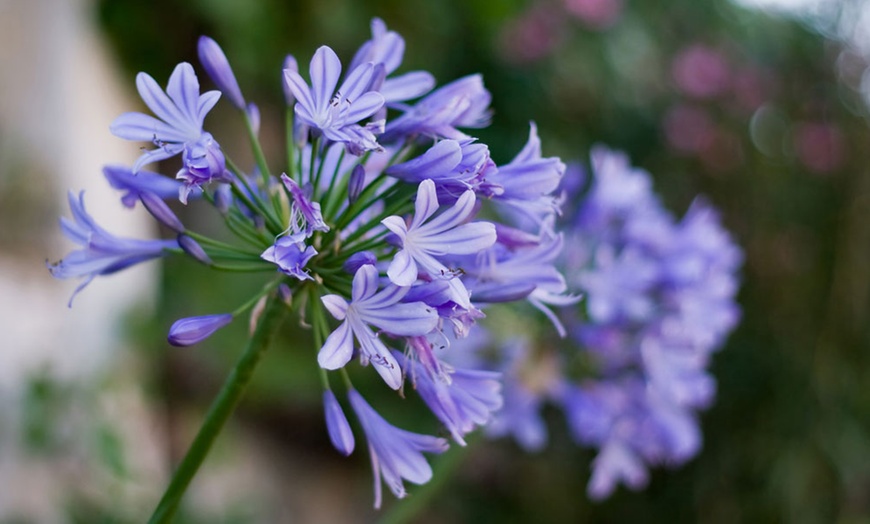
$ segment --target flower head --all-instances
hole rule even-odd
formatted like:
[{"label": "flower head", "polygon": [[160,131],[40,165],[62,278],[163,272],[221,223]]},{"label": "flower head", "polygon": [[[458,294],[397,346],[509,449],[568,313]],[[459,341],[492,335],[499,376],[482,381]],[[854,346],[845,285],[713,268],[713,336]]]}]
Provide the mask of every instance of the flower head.
[{"label": "flower head", "polygon": [[336,92],[336,86],[341,73],[341,62],[331,48],[322,45],[316,52],[310,63],[311,88],[309,87],[298,73],[292,69],[284,69],[284,76],[287,87],[296,100],[295,112],[300,121],[333,141],[343,143],[355,154],[379,148],[372,128],[360,126],[357,122],[369,117],[384,105],[384,97],[370,87],[375,73],[375,67],[370,63],[361,64],[352,70]]},{"label": "flower head", "polygon": [[438,322],[438,314],[434,309],[422,302],[400,302],[410,288],[390,284],[378,292],[378,271],[373,265],[362,265],[353,277],[352,299],[350,303],[338,294],[325,295],[321,299],[324,305],[334,317],[343,322],[327,338],[318,355],[318,362],[324,369],[337,369],[344,366],[352,357],[354,337],[359,342],[363,363],[373,362],[377,371],[391,388],[398,389],[402,382],[402,373],[396,359],[370,326],[374,326],[391,335],[404,336],[415,336],[426,335],[435,328]]},{"label": "flower head", "polygon": [[203,122],[206,115],[218,101],[221,94],[217,91],[210,91],[200,95],[199,83],[191,65],[187,63],[180,63],[171,75],[165,92],[149,74],[139,73],[136,80],[139,93],[145,103],[157,117],[135,112],[129,112],[117,117],[110,127],[112,133],[124,139],[151,142],[158,148],[143,153],[132,168],[134,174],[147,164],[170,158],[181,153],[183,157],[183,166],[176,176],[185,183],[180,190],[180,201],[185,202],[190,191],[211,180],[227,180],[224,156],[219,145],[208,132],[203,131]]}]

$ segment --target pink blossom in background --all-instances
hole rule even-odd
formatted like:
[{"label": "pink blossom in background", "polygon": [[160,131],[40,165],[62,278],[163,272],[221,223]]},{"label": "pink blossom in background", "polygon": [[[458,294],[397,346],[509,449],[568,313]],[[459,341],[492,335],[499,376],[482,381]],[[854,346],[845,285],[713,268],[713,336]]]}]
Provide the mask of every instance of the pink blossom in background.
[{"label": "pink blossom in background", "polygon": [[704,150],[713,139],[715,132],[715,124],[705,110],[697,106],[685,104],[680,104],[673,107],[665,114],[662,125],[667,142],[677,152],[684,153],[697,154]]},{"label": "pink blossom in background", "polygon": [[797,159],[802,164],[810,171],[821,174],[829,173],[835,171],[844,163],[846,152],[845,137],[838,127],[832,124],[817,122],[807,122],[796,125],[794,129],[794,146]]},{"label": "pink blossom in background", "polygon": [[710,47],[700,44],[693,44],[679,52],[672,62],[671,73],[677,88],[683,93],[689,96],[701,99],[707,99],[715,97],[723,93],[729,88],[730,76],[729,66],[724,56],[718,51]]},{"label": "pink blossom in background", "polygon": [[589,26],[596,29],[606,29],[616,24],[622,14],[623,8],[623,4],[622,0],[564,0],[565,7],[568,12],[585,23]]},{"label": "pink blossom in background", "polygon": [[500,46],[502,54],[507,61],[515,63],[527,63],[539,60],[552,53],[557,46],[562,42],[564,34],[563,17],[559,11],[551,9],[543,5],[538,5],[505,24],[500,36]]},{"label": "pink blossom in background", "polygon": [[732,80],[732,86],[733,96],[739,108],[750,113],[762,106],[766,101],[770,99],[775,89],[775,78],[771,72],[761,68],[749,66],[740,69],[734,72]]}]

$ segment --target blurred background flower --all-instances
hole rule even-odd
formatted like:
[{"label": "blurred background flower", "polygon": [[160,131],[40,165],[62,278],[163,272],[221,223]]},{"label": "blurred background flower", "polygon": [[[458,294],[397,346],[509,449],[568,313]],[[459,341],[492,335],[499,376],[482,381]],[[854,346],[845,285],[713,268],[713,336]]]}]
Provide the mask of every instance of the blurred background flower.
[{"label": "blurred background flower", "polygon": [[[677,470],[652,470],[645,491],[618,490],[602,503],[585,498],[594,452],[576,447],[562,415],[544,408],[550,446],[531,455],[509,440],[455,450],[434,461],[435,487],[401,502],[386,499],[381,515],[371,512],[369,463],[361,452],[346,460],[333,450],[326,435],[308,332],[286,335],[267,356],[236,419],[194,483],[182,522],[372,522],[403,506],[420,522],[733,521],[864,522],[870,516],[870,269],[870,173],[867,166],[870,35],[870,10],[861,0],[674,0],[665,4],[623,0],[480,0],[352,2],[342,0],[287,2],[76,0],[0,1],[0,221],[0,348],[0,504],[0,522],[138,522],[149,511],[248,332],[238,321],[195,349],[170,348],[164,336],[174,320],[196,311],[227,311],[251,288],[244,277],[221,281],[189,261],[171,261],[93,282],[70,311],[65,306],[75,284],[52,281],[42,261],[56,261],[65,250],[53,217],[63,215],[67,187],[87,189],[89,212],[119,236],[173,238],[170,231],[147,231],[145,210],[124,210],[103,186],[102,164],[134,161],[140,151],[108,133],[113,118],[137,104],[131,81],[139,70],[165,80],[179,60],[194,62],[200,34],[212,35],[231,59],[246,99],[259,101],[260,135],[268,156],[280,152],[284,103],[280,71],[288,52],[307,57],[326,42],[345,60],[369,37],[369,20],[377,15],[406,39],[405,70],[428,69],[441,84],[480,71],[493,95],[493,126],[474,132],[495,151],[519,151],[530,119],[534,119],[548,154],[583,160],[596,142],[628,152],[632,163],[653,174],[656,193],[674,216],[684,216],[696,194],[704,194],[745,252],[741,292],[742,323],[711,362],[717,384],[717,402],[699,416],[704,440],[699,455]],[[217,105],[208,120],[232,157],[252,166],[244,142],[231,105]],[[374,386],[360,391],[390,421],[397,401]],[[173,205],[183,223],[211,232],[203,219]],[[437,426],[422,417],[407,429],[431,434]]]}]

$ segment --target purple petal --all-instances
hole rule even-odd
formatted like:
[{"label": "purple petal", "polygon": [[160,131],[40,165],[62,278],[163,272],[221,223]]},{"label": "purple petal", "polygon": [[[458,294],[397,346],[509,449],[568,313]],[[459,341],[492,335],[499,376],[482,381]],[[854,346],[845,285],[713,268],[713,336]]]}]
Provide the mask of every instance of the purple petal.
[{"label": "purple petal", "polygon": [[152,116],[136,112],[128,112],[117,117],[110,126],[110,132],[114,135],[127,140],[131,140],[151,142],[169,142],[182,143],[190,139],[187,135],[168,124]]},{"label": "purple petal", "polygon": [[378,270],[372,265],[364,265],[358,270],[354,276],[352,284],[352,302],[359,302],[374,295],[378,287]]},{"label": "purple petal", "polygon": [[284,85],[300,104],[309,111],[314,111],[314,104],[309,87],[302,78],[297,71],[289,69],[284,69]]},{"label": "purple petal", "polygon": [[415,242],[415,246],[423,248],[434,256],[449,254],[463,255],[477,253],[492,246],[496,240],[496,229],[492,223],[484,222],[475,222],[462,225],[441,233],[430,239],[421,239]]},{"label": "purple petal", "polygon": [[196,122],[198,113],[199,83],[193,68],[190,64],[185,62],[177,65],[169,79],[166,91],[167,94],[184,117],[186,122]]},{"label": "purple petal", "polygon": [[411,224],[410,229],[416,229],[436,212],[439,206],[434,182],[428,178],[419,184],[415,205],[415,213]]},{"label": "purple petal", "polygon": [[406,250],[403,249],[398,251],[388,267],[387,274],[391,282],[399,286],[411,286],[417,279],[418,273],[418,269],[414,260]]},{"label": "purple petal", "polygon": [[341,62],[333,50],[327,46],[321,46],[315,53],[310,63],[311,90],[313,97],[314,107],[319,111],[325,109],[333,95],[339,78],[341,73]]},{"label": "purple petal", "polygon": [[372,90],[353,100],[346,117],[346,121],[351,122],[357,122],[372,115],[384,105],[384,97],[379,93]]},{"label": "purple petal", "polygon": [[341,368],[349,362],[353,353],[353,338],[351,329],[348,321],[344,321],[328,336],[324,344],[319,351],[318,356],[318,363],[323,369],[333,370]]},{"label": "purple petal", "polygon": [[332,294],[330,295],[321,296],[321,301],[333,317],[339,320],[344,320],[346,316],[348,305],[347,301],[342,296]]},{"label": "purple petal", "polygon": [[379,91],[388,103],[399,102],[413,99],[423,95],[430,91],[435,85],[435,79],[430,73],[423,71],[414,71],[385,80]]}]

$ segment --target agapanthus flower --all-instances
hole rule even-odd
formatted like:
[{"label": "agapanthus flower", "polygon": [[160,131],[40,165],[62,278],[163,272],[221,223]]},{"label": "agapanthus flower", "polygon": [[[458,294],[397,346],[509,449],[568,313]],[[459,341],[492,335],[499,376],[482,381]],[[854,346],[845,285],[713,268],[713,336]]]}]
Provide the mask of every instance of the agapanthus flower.
[{"label": "agapanthus flower", "polygon": [[[351,70],[364,63],[369,62],[376,64],[383,64],[385,77],[391,75],[401,64],[403,58],[405,46],[404,40],[398,33],[388,30],[385,23],[379,18],[374,18],[371,23],[372,38],[364,43],[355,54],[350,66]],[[399,102],[419,97],[431,90],[435,84],[434,78],[430,73],[423,71],[414,71],[392,78],[386,78],[378,90],[383,96],[387,105],[395,105]]]},{"label": "agapanthus flower", "polygon": [[488,125],[491,117],[489,106],[492,95],[485,89],[480,75],[469,75],[437,89],[406,110],[404,114],[387,124],[382,139],[386,144],[398,138],[413,135],[419,135],[467,141],[470,137],[457,128],[480,128]]},{"label": "agapanthus flower", "polygon": [[379,148],[375,134],[371,129],[359,125],[358,122],[371,116],[384,105],[384,97],[376,91],[370,89],[375,69],[371,63],[361,64],[352,70],[336,92],[336,88],[341,72],[341,62],[332,49],[323,45],[317,50],[310,63],[311,87],[309,87],[298,73],[291,69],[285,69],[284,76],[288,88],[296,100],[295,111],[299,120],[331,141],[344,143],[354,155]]},{"label": "agapanthus flower", "polygon": [[425,179],[418,188],[413,219],[408,225],[401,217],[391,216],[381,222],[391,231],[397,235],[402,248],[397,252],[389,266],[387,273],[391,281],[398,285],[408,286],[415,282],[421,272],[425,272],[430,278],[447,280],[452,293],[450,298],[461,307],[471,309],[470,295],[456,271],[447,267],[439,258],[448,255],[466,255],[483,251],[496,241],[495,225],[487,222],[468,222],[474,212],[476,198],[473,191],[467,191],[461,195],[454,205],[432,219],[440,207],[434,182]]},{"label": "agapanthus flower", "polygon": [[404,487],[403,480],[422,485],[432,478],[432,470],[422,453],[442,453],[450,447],[445,439],[406,431],[393,426],[381,417],[356,390],[352,389],[347,393],[352,406],[362,426],[368,441],[374,476],[374,484],[375,496],[374,507],[379,509],[382,499],[381,478],[397,498],[404,498],[407,494]]},{"label": "agapanthus flower", "polygon": [[276,242],[261,254],[262,259],[276,264],[280,271],[299,280],[313,279],[305,267],[309,260],[317,254],[315,248],[305,242],[306,235],[301,232],[280,237]]},{"label": "agapanthus flower", "polygon": [[364,363],[372,362],[376,370],[391,388],[398,389],[402,383],[402,373],[398,362],[384,343],[369,325],[374,326],[390,335],[403,336],[413,336],[426,335],[435,328],[438,322],[437,311],[422,302],[400,302],[410,288],[389,284],[379,291],[378,269],[371,265],[362,265],[354,276],[350,303],[340,295],[332,294],[323,296],[321,300],[329,312],[342,323],[327,338],[318,354],[318,362],[324,369],[337,369],[343,367],[352,358],[355,338],[360,346],[360,356]]},{"label": "agapanthus flower", "polygon": [[179,248],[178,242],[173,240],[143,240],[122,238],[113,235],[98,225],[87,212],[84,205],[84,191],[76,197],[71,191],[67,196],[74,220],[61,217],[61,227],[65,236],[82,247],[70,253],[57,263],[47,265],[52,276],[59,279],[80,278],[85,279],[76,289],[70,299],[70,306],[75,296],[98,275],[108,275],[144,261],[165,256],[170,250]]},{"label": "agapanthus flower", "polygon": [[138,112],[127,112],[116,118],[110,127],[112,133],[124,139],[151,142],[158,148],[143,153],[131,169],[136,173],[145,165],[170,158],[181,153],[183,157],[183,166],[176,177],[184,182],[179,193],[180,200],[186,203],[188,195],[191,191],[212,180],[227,180],[225,159],[220,147],[210,133],[203,131],[204,118],[221,97],[219,91],[210,91],[200,95],[199,83],[191,65],[187,63],[180,63],[171,75],[165,92],[149,74],[141,73],[137,74],[136,82],[139,93],[145,103],[158,118]]}]

